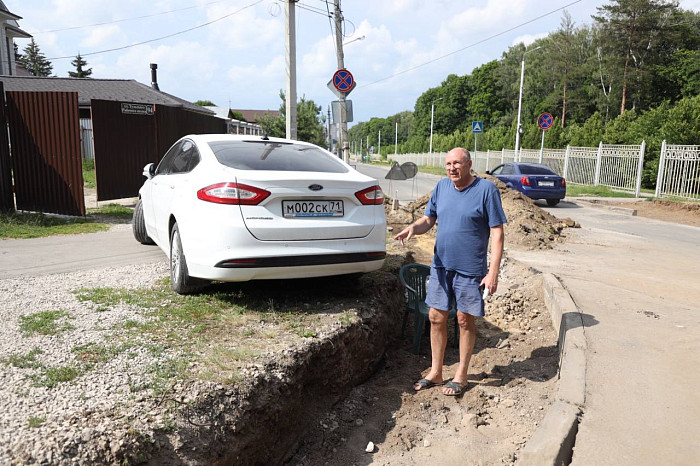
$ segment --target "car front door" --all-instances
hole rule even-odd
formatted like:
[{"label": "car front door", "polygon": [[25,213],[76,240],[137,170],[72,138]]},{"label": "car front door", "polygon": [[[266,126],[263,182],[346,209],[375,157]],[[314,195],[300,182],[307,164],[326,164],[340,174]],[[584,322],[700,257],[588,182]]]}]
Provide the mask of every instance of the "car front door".
[{"label": "car front door", "polygon": [[152,191],[153,207],[155,228],[158,244],[165,248],[169,243],[169,219],[174,210],[173,201],[177,199],[182,189],[186,189],[186,185],[189,179],[189,173],[199,161],[199,154],[193,142],[187,139],[170,149],[159,166],[152,181],[153,186]]}]

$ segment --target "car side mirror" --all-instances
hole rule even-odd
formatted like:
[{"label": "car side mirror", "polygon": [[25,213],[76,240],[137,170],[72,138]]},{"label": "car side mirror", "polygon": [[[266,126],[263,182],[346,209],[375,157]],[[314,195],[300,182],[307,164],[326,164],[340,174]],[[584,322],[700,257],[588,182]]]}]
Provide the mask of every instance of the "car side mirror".
[{"label": "car side mirror", "polygon": [[492,174],[491,171],[487,170],[486,169],[485,174],[490,175]]},{"label": "car side mirror", "polygon": [[155,170],[156,168],[154,163],[150,163],[146,165],[145,164],[142,175],[148,179],[151,179],[155,174]]}]

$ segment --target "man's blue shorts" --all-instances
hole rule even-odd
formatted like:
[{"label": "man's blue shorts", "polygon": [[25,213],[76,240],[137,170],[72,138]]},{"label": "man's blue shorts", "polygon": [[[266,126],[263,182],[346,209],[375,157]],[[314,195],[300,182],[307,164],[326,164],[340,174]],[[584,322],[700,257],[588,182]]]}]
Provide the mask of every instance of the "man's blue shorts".
[{"label": "man's blue shorts", "polygon": [[430,277],[427,287],[427,294],[425,302],[430,307],[440,310],[446,311],[451,308],[450,303],[456,302],[458,311],[467,313],[474,316],[481,317],[485,316],[484,303],[480,286],[481,279],[462,275],[454,271],[441,268],[431,267]]}]

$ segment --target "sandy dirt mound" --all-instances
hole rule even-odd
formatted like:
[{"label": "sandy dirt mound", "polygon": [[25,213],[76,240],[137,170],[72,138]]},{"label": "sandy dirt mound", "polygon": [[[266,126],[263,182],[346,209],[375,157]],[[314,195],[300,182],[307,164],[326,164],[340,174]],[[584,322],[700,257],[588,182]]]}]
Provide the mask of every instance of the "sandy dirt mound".
[{"label": "sandy dirt mound", "polygon": [[[505,227],[506,239],[506,247],[516,247],[528,249],[538,249],[551,248],[554,243],[561,240],[564,229],[568,227],[580,227],[577,223],[570,219],[560,219],[541,209],[530,199],[518,192],[509,188],[499,180],[489,175],[481,176],[491,181],[498,187],[501,194],[503,206],[508,222]],[[430,193],[398,209],[392,209],[392,200],[388,198],[385,207],[387,218],[387,223],[393,226],[398,231],[401,226],[412,222],[421,217],[430,198]],[[433,231],[428,233],[434,235]]]}]

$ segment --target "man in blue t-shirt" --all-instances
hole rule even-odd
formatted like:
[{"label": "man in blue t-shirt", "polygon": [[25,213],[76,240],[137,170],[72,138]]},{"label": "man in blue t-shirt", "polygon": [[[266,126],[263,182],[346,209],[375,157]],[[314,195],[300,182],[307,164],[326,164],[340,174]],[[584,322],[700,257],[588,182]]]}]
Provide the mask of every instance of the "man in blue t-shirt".
[{"label": "man in blue t-shirt", "polygon": [[[432,361],[430,372],[414,384],[414,391],[423,390],[443,383],[443,363],[447,340],[447,320],[451,302],[456,303],[460,331],[459,340],[460,363],[453,378],[444,385],[443,394],[451,396],[461,395],[467,387],[467,373],[476,338],[475,318],[484,316],[483,288],[491,295],[497,290],[499,269],[503,251],[504,237],[503,224],[507,221],[503,210],[499,191],[492,182],[475,176],[471,172],[472,162],[468,151],[463,148],[455,148],[447,153],[445,165],[448,178],[442,178],[435,187],[423,217],[410,225],[393,238],[404,244],[415,235],[424,234],[438,222],[434,256],[427,291],[426,304],[431,307],[429,312]],[[491,258],[487,268],[487,250],[491,237]]]}]

